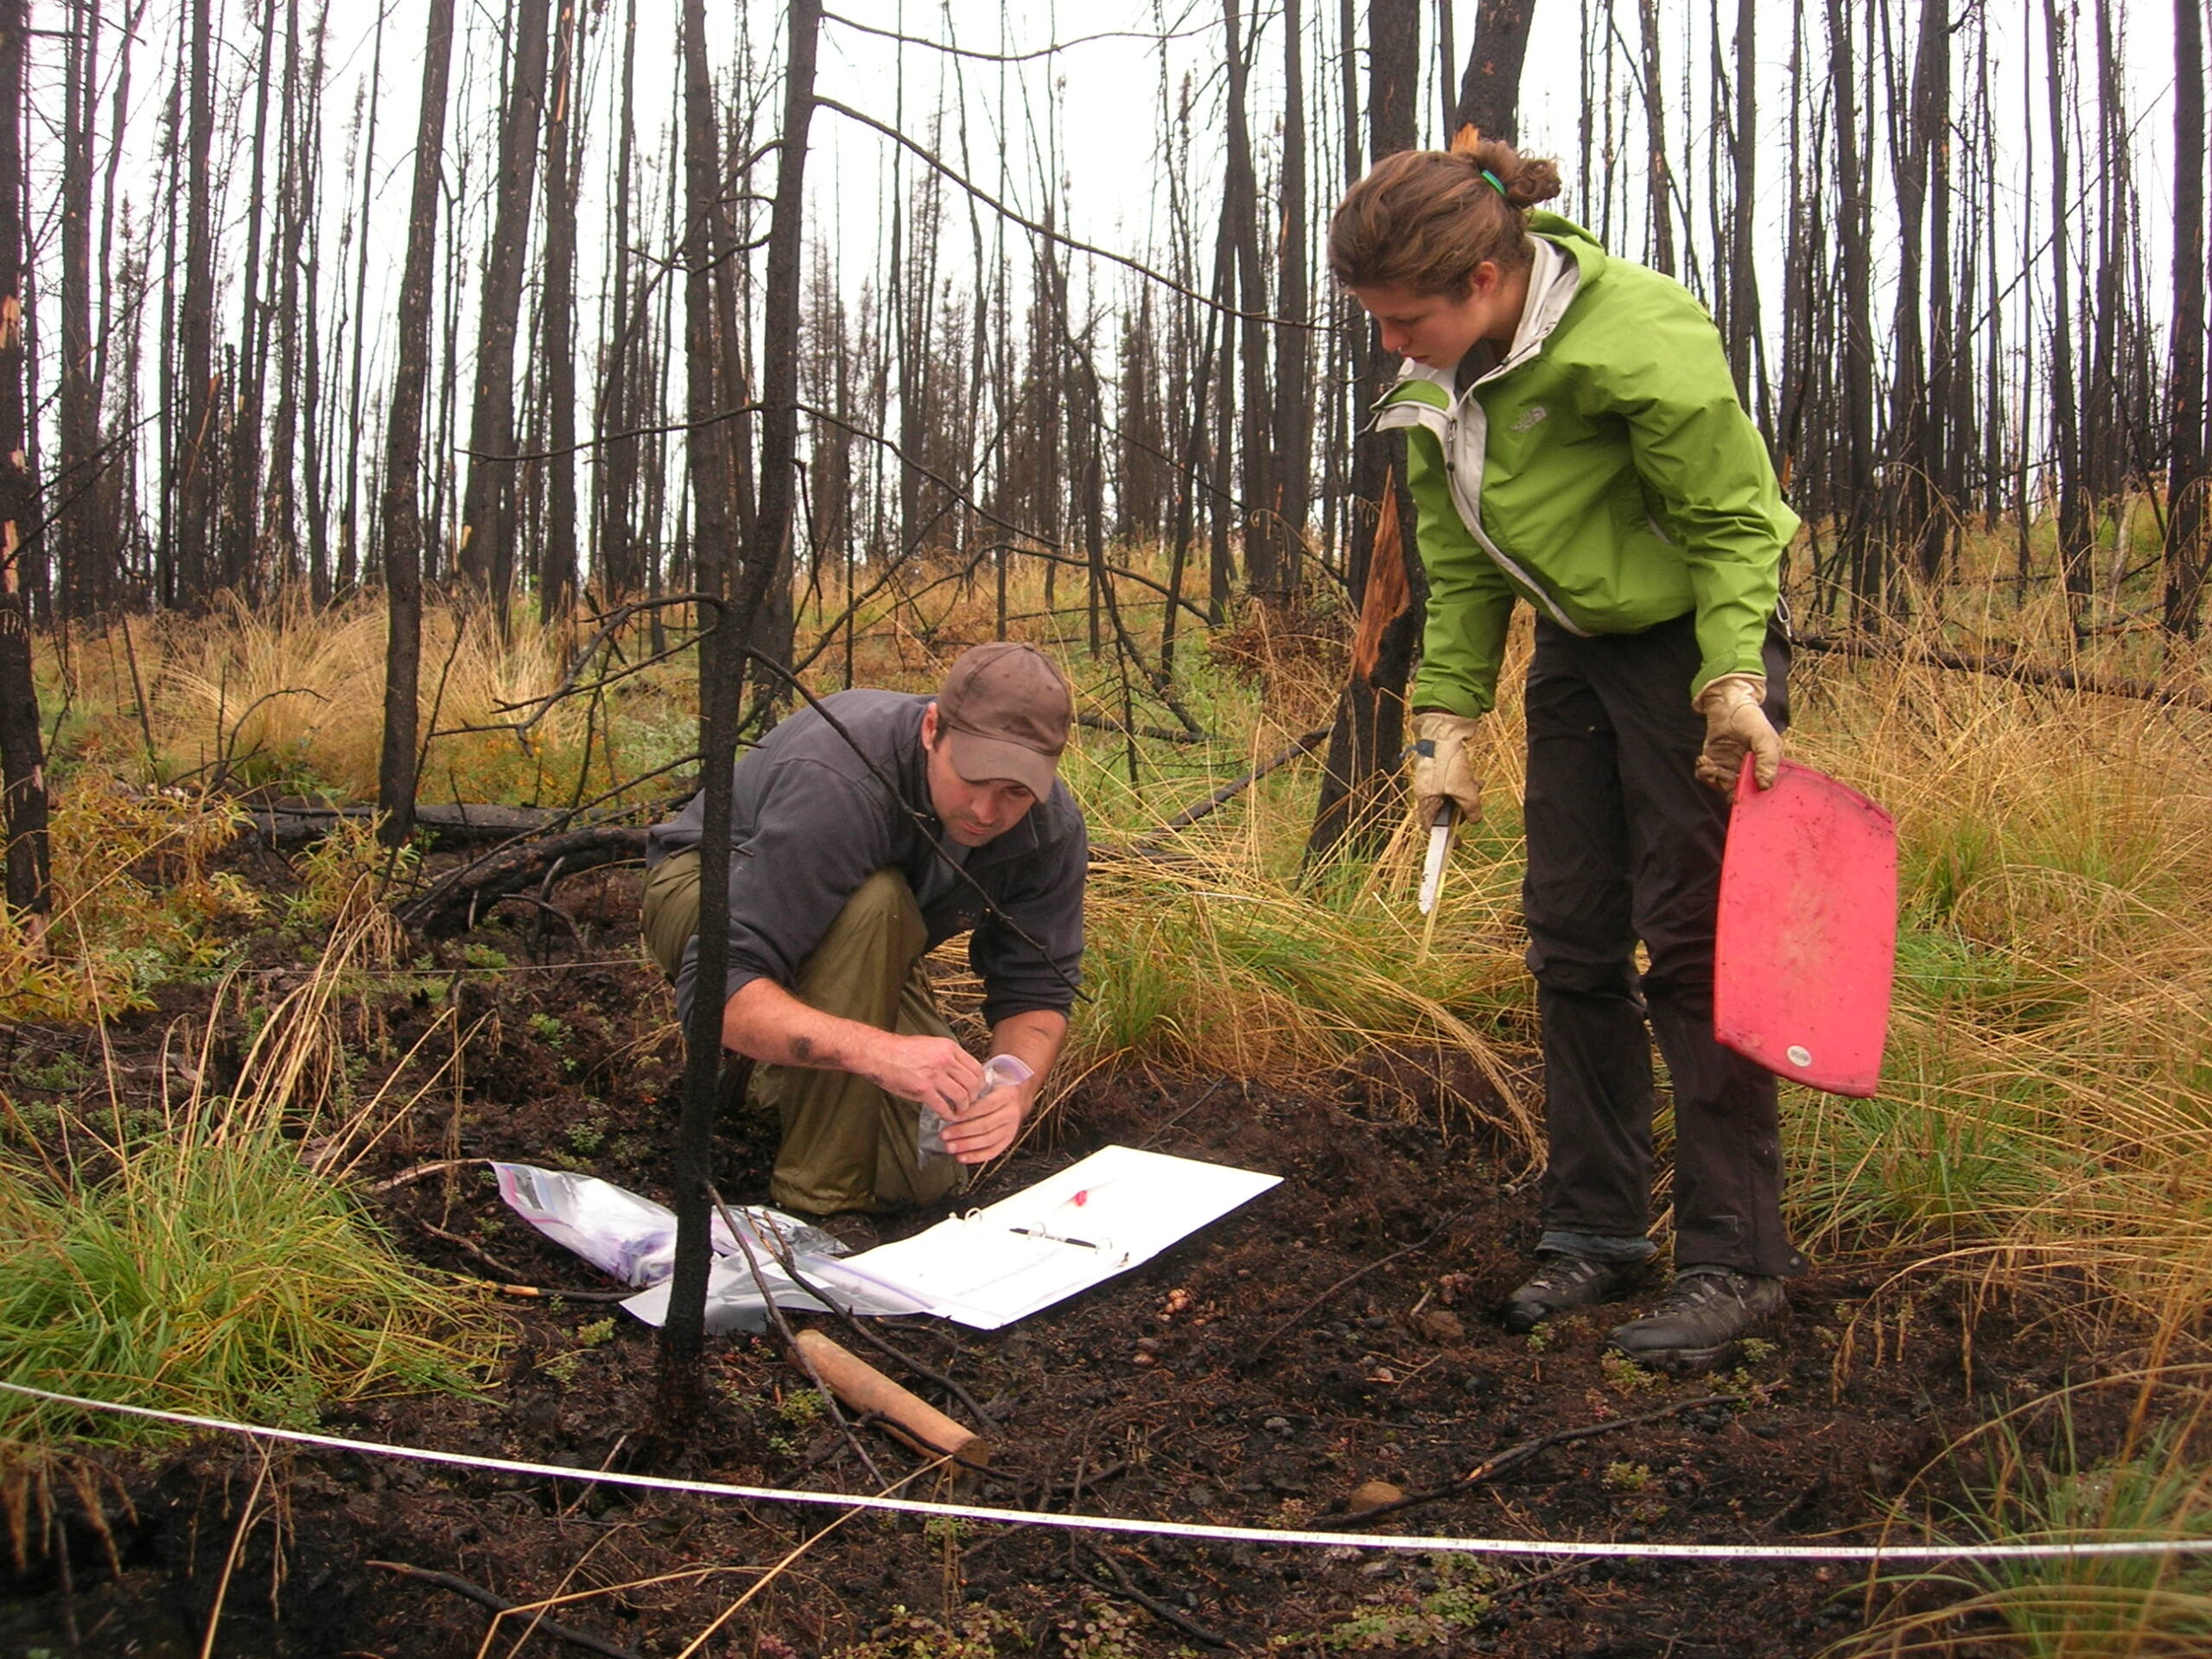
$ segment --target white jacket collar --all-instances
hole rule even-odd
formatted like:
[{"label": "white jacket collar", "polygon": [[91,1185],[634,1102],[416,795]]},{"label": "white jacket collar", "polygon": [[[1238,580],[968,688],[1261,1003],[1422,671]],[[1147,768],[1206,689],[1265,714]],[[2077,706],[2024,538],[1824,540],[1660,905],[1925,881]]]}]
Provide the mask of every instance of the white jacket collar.
[{"label": "white jacket collar", "polygon": [[[1470,385],[1480,384],[1535,353],[1557,325],[1580,289],[1580,265],[1543,237],[1527,238],[1532,251],[1529,290],[1516,334],[1507,353]],[[1398,382],[1423,378],[1441,388],[1448,400],[1455,400],[1460,389],[1456,384],[1456,365],[1435,368],[1408,359],[1402,362]]]}]

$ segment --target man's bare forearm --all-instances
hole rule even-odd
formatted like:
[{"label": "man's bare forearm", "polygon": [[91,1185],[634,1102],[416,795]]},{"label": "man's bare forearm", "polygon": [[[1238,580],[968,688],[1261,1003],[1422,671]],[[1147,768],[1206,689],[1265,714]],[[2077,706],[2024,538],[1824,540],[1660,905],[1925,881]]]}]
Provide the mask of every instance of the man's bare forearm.
[{"label": "man's bare forearm", "polygon": [[876,1028],[814,1009],[771,979],[755,979],[744,985],[727,1003],[721,1031],[724,1048],[764,1063],[853,1071],[874,1039],[886,1034]]},{"label": "man's bare forearm", "polygon": [[744,985],[726,1004],[722,1033],[723,1046],[760,1062],[846,1071],[867,1079],[897,1098],[919,1102],[950,1117],[974,1096],[983,1078],[982,1064],[950,1038],[902,1034],[824,1013],[806,1004],[772,981],[758,978]]},{"label": "man's bare forearm", "polygon": [[1031,1094],[1045,1081],[1064,1044],[1070,1026],[1066,1015],[1050,1010],[1030,1010],[1007,1016],[993,1027],[992,1052],[1009,1054],[1025,1062],[1033,1075],[1033,1084],[1027,1086]]}]

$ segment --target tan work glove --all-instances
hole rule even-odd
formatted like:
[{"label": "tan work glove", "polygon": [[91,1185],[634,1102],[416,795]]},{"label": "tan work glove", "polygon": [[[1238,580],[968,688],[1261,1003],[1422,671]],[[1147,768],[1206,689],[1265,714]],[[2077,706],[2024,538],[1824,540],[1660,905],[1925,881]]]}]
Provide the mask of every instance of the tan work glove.
[{"label": "tan work glove", "polygon": [[1438,710],[1416,713],[1414,721],[1414,747],[1410,783],[1417,818],[1424,826],[1434,823],[1440,807],[1447,801],[1456,806],[1463,820],[1471,823],[1480,817],[1482,785],[1473,769],[1470,751],[1478,727],[1477,719]]},{"label": "tan work glove", "polygon": [[1773,787],[1783,754],[1783,741],[1763,710],[1767,683],[1762,675],[1733,672],[1713,678],[1694,699],[1694,707],[1707,718],[1707,733],[1701,753],[1694,767],[1697,779],[1732,798],[1746,752],[1756,756],[1755,777],[1761,790]]}]

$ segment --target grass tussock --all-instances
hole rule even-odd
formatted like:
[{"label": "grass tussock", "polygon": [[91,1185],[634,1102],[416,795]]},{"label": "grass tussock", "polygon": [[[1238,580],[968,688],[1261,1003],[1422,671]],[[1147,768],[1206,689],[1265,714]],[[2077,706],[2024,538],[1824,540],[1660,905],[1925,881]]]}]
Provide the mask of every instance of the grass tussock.
[{"label": "grass tussock", "polygon": [[[323,1402],[398,1389],[461,1387],[493,1351],[494,1332],[454,1292],[405,1261],[348,1190],[346,1175],[405,1103],[350,1097],[335,1001],[350,967],[375,941],[366,924],[341,931],[308,982],[277,1002],[253,1036],[229,1094],[207,1091],[208,1055],[180,1056],[169,1071],[194,1081],[151,1122],[121,1109],[62,1116],[38,1135],[9,1107],[12,1135],[0,1155],[0,1224],[12,1245],[0,1258],[0,1379],[53,1391],[184,1412],[302,1424]],[[160,1432],[148,1425],[0,1395],[0,1449],[16,1456],[59,1440],[130,1440]]]},{"label": "grass tussock", "polygon": [[54,909],[41,940],[0,908],[0,1020],[92,1020],[102,1014],[147,1006],[150,991],[163,982],[210,978],[222,970],[241,929],[269,918],[264,898],[233,874],[215,868],[217,857],[238,831],[239,817],[228,803],[193,793],[135,789],[98,772],[78,772],[59,793],[50,824]]},{"label": "grass tussock", "polygon": [[1867,1102],[1799,1093],[1792,1109],[1797,1207],[1816,1249],[1916,1242],[1953,1261],[2012,1271],[2040,1262],[2088,1269],[2099,1288],[2140,1313],[2177,1313],[2212,1281],[2212,888],[2202,877],[2212,837],[2212,771],[2203,757],[2212,719],[2166,704],[2063,692],[1916,664],[1910,654],[1878,663],[1810,664],[1795,751],[1881,799],[1900,826],[1900,931],[1895,1005],[1882,1095]]},{"label": "grass tussock", "polygon": [[1927,1533],[1968,1549],[1985,1544],[2179,1543],[2197,1548],[2155,1554],[1966,1562],[1884,1581],[1888,1606],[1834,1651],[1836,1659],[1980,1653],[2000,1650],[2034,1659],[2181,1659],[2212,1651],[2212,1570],[2202,1550],[2212,1545],[2212,1471],[2201,1446],[2208,1402],[2201,1369],[2183,1368],[2160,1376],[2131,1380],[2139,1395],[2115,1446],[2099,1454],[2077,1419],[2078,1389],[2006,1414],[1966,1436],[1936,1467],[1962,1476],[1969,1497],[1927,1517]]},{"label": "grass tussock", "polygon": [[232,801],[195,791],[134,788],[97,769],[77,768],[57,792],[50,829],[54,903],[48,927],[37,936],[0,909],[0,1020],[85,1023],[151,1007],[153,991],[163,984],[213,982],[231,967],[245,937],[254,930],[288,928],[305,940],[336,925],[360,931],[388,957],[398,946],[397,931],[380,895],[410,877],[420,857],[414,848],[383,849],[372,823],[345,822],[293,857],[296,890],[277,898],[219,866],[246,822]]}]

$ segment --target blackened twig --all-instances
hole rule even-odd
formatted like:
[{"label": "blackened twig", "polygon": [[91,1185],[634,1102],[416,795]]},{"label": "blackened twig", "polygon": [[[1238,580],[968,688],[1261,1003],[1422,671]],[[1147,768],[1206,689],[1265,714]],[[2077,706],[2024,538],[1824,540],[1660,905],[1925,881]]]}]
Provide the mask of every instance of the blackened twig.
[{"label": "blackened twig", "polygon": [[1176,814],[1160,830],[1129,843],[1128,850],[1140,856],[1162,844],[1169,836],[1196,823],[1283,766],[1319,747],[1331,734],[1327,727],[1306,733],[1266,760],[1244,772],[1199,803]]},{"label": "blackened twig", "polygon": [[[527,1605],[513,1602],[459,1576],[396,1561],[370,1560],[367,1565],[442,1588],[471,1600],[501,1616],[523,1610]],[[621,1647],[542,1617],[534,1620],[533,1630],[609,1659],[644,1659],[635,1649]]]},{"label": "blackened twig", "polygon": [[1409,1508],[1459,1494],[1548,1449],[1588,1438],[1646,1425],[1700,1408],[1741,1404],[1751,1396],[1742,1394],[1703,1396],[1677,1402],[1633,1416],[1583,1424],[1522,1442],[1489,1458],[1459,1480],[1345,1516],[1320,1519],[1308,1523],[1314,1529],[1338,1530],[1362,1526]]},{"label": "blackened twig", "polygon": [[467,1275],[457,1275],[467,1282],[500,1295],[525,1300],[557,1300],[584,1303],[617,1303],[624,1301],[639,1294],[635,1289],[605,1290],[601,1289],[581,1290],[493,1281],[473,1280]]},{"label": "blackened twig", "polygon": [[1366,1274],[1425,1249],[1452,1224],[1475,1207],[1471,1204],[1451,1215],[1420,1240],[1359,1268],[1336,1281],[1278,1325],[1253,1349],[1244,1362],[1248,1367],[1268,1350],[1273,1344],[1337,1294]]},{"label": "blackened twig", "polygon": [[1230,1644],[1227,1639],[1200,1625],[1168,1604],[1152,1596],[1139,1587],[1115,1558],[1089,1541],[1079,1541],[1084,1552],[1107,1569],[1123,1594],[1163,1621],[1206,1646],[1226,1649]]},{"label": "blackened twig", "polygon": [[469,1239],[416,1217],[410,1218],[423,1230],[454,1246],[507,1281],[520,1281],[528,1277],[524,1272],[499,1260]]},{"label": "blackened twig", "polygon": [[795,1332],[766,1285],[750,1239],[714,1185],[709,1183],[707,1192],[743,1254],[769,1319],[773,1325],[791,1360],[802,1370],[817,1391],[830,1416],[840,1429],[880,1490],[888,1484],[839,1406],[834,1395],[797,1341]]},{"label": "blackened twig", "polygon": [[1153,1129],[1141,1144],[1140,1149],[1149,1150],[1155,1147],[1165,1134],[1188,1116],[1221,1088],[1228,1080],[1225,1077],[1217,1079],[1170,1118]]},{"label": "blackened twig", "polygon": [[917,1360],[872,1331],[828,1292],[808,1280],[798,1268],[794,1253],[779,1234],[767,1244],[781,1269],[797,1287],[827,1308],[853,1335],[919,1376],[947,1390],[964,1406],[984,1429],[995,1430],[1000,1425],[960,1382]]}]

